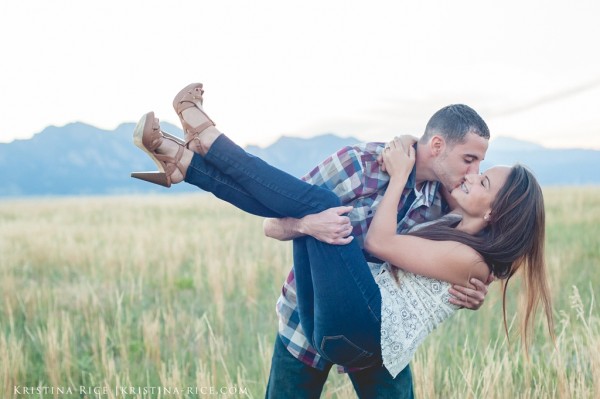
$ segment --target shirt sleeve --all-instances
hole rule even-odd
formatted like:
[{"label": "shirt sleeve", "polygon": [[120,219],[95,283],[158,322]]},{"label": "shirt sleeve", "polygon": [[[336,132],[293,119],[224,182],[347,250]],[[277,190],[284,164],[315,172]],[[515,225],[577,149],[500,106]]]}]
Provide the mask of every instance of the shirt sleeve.
[{"label": "shirt sleeve", "polygon": [[390,181],[388,175],[381,171],[377,158],[383,147],[383,143],[366,143],[353,146],[346,146],[330,156],[302,178],[306,182],[330,189],[337,195],[344,204],[348,204],[361,197],[378,191]]}]

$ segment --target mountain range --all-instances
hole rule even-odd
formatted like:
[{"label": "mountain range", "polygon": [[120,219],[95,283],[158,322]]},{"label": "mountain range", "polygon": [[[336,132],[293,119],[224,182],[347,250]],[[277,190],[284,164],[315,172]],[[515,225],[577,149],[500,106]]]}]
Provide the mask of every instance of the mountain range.
[{"label": "mountain range", "polygon": [[[112,131],[103,130],[83,123],[73,123],[62,127],[51,126],[29,139],[0,144],[0,167],[6,172],[0,183],[0,197],[63,195],[107,195],[167,192],[167,189],[130,178],[130,171],[154,170],[155,166],[148,156],[132,144],[131,135],[135,125],[131,123],[122,124]],[[537,144],[504,137],[492,139],[482,170],[494,164],[510,164],[520,162],[530,167],[536,174],[542,185],[600,185],[600,151],[579,149],[549,149]],[[296,176],[300,176],[343,146],[359,143],[357,139],[350,137],[340,137],[334,134],[324,134],[311,138],[282,137],[268,147],[248,146],[245,150]],[[185,192],[198,191],[195,187],[181,184],[172,187],[169,192]],[[161,123],[163,129],[175,135],[183,136],[180,129],[167,123]]]}]

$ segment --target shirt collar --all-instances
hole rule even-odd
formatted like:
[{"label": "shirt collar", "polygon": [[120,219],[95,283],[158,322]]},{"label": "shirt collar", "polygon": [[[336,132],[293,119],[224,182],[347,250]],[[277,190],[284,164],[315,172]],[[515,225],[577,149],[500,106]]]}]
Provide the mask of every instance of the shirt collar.
[{"label": "shirt collar", "polygon": [[424,206],[428,207],[432,206],[439,196],[439,201],[444,202],[440,190],[442,186],[439,182],[435,181],[425,181],[422,186],[420,191],[416,191],[416,172],[414,168],[406,184],[406,189],[414,190],[416,197],[416,201],[418,201],[420,206]]},{"label": "shirt collar", "polygon": [[405,186],[405,189],[414,189],[416,185],[416,166],[414,166],[409,176]]}]

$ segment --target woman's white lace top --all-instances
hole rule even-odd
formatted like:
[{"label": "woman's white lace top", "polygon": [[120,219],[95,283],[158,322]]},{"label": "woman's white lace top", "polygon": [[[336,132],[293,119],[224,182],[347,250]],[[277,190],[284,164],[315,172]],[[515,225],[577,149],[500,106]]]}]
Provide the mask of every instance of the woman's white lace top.
[{"label": "woman's white lace top", "polygon": [[418,347],[435,328],[455,313],[461,307],[448,303],[450,283],[406,272],[385,262],[375,280],[379,286],[382,298],[381,331],[381,346],[384,365],[393,377],[402,371],[409,363]]}]

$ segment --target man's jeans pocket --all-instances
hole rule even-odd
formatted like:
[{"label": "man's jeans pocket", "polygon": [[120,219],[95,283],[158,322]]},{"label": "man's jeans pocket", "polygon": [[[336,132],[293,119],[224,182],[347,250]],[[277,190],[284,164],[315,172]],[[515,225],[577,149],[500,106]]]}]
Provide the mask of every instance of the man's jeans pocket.
[{"label": "man's jeans pocket", "polygon": [[338,335],[336,336],[323,336],[320,347],[320,354],[328,360],[333,363],[346,367],[354,366],[358,363],[363,364],[374,354],[364,350],[350,341],[343,335]]}]

